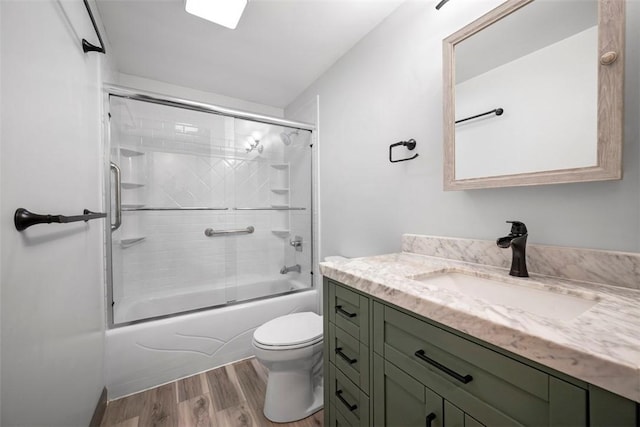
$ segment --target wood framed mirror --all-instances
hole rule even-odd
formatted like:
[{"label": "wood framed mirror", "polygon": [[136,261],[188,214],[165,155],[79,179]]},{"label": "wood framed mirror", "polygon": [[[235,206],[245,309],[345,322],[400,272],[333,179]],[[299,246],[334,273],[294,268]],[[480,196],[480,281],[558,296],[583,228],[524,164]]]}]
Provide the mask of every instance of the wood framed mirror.
[{"label": "wood framed mirror", "polygon": [[443,40],[444,94],[444,190],[459,190],[622,179],[625,0],[584,0],[578,1],[508,0],[503,4]]}]

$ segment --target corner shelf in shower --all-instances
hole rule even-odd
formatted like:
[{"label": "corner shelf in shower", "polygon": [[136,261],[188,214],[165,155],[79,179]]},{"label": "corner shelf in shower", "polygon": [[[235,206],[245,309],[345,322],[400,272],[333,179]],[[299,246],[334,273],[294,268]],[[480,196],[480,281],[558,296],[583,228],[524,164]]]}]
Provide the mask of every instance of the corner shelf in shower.
[{"label": "corner shelf in shower", "polygon": [[122,248],[128,248],[135,245],[140,243],[146,239],[146,237],[141,236],[139,237],[134,237],[123,239],[121,239],[120,244]]},{"label": "corner shelf in shower", "polygon": [[145,184],[144,183],[130,182],[124,182],[124,180],[121,184],[122,188],[125,189],[136,189],[145,186]]},{"label": "corner shelf in shower", "polygon": [[125,157],[135,157],[144,155],[145,153],[134,149],[128,148],[122,148],[121,146],[120,151],[121,155]]},{"label": "corner shelf in shower", "polygon": [[144,207],[146,205],[142,204],[122,204],[121,207],[123,211],[126,210],[136,210]]},{"label": "corner shelf in shower", "polygon": [[270,164],[270,166],[276,169],[284,169],[289,168],[289,164],[287,163],[274,163]]},{"label": "corner shelf in shower", "polygon": [[271,188],[271,191],[278,194],[285,194],[289,192],[290,191],[289,188]]},{"label": "corner shelf in shower", "polygon": [[271,232],[275,235],[279,237],[283,238],[287,237],[290,233],[290,230],[286,229],[272,229]]}]

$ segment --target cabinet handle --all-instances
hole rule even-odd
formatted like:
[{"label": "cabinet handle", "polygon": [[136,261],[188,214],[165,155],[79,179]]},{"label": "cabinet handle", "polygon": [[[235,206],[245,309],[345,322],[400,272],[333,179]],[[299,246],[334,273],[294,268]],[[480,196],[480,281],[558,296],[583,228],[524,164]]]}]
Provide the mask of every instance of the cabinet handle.
[{"label": "cabinet handle", "polygon": [[342,305],[337,305],[335,308],[336,313],[343,314],[341,315],[345,316],[349,318],[352,318],[357,316],[357,313],[351,313],[347,311],[342,308]]},{"label": "cabinet handle", "polygon": [[426,427],[432,427],[432,421],[436,419],[436,414],[432,412],[426,416]]},{"label": "cabinet handle", "polygon": [[415,356],[451,376],[464,384],[471,382],[474,378],[470,375],[462,375],[441,364],[434,360],[430,358],[425,354],[424,350],[419,350],[414,353]]},{"label": "cabinet handle", "polygon": [[352,359],[342,352],[342,348],[340,347],[339,347],[335,349],[335,353],[345,360],[345,361],[351,365],[357,362],[357,359]]},{"label": "cabinet handle", "polygon": [[351,412],[357,409],[358,406],[356,404],[352,405],[347,402],[342,396],[343,391],[341,390],[337,390],[335,393],[336,396]]}]

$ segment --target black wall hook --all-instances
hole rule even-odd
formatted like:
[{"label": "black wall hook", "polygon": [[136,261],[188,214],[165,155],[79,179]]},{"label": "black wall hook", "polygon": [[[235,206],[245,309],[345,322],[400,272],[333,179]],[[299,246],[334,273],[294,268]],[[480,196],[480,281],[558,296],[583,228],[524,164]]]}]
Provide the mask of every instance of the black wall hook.
[{"label": "black wall hook", "polygon": [[389,161],[392,163],[401,162],[414,159],[418,157],[418,156],[417,152],[414,156],[407,158],[397,160],[393,160],[392,157],[392,149],[397,146],[405,146],[410,151],[415,149],[417,143],[414,139],[410,139],[407,141],[401,141],[390,145],[389,148]]}]

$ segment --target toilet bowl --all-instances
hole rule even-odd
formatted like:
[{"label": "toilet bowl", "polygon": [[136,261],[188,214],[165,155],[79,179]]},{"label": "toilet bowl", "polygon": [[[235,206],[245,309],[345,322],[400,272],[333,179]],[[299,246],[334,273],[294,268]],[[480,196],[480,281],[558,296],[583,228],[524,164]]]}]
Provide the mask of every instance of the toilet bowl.
[{"label": "toilet bowl", "polygon": [[279,317],[265,323],[254,331],[252,342],[256,357],[268,370],[268,377],[263,414],[270,420],[276,422],[291,422],[305,418],[323,408],[322,356],[323,338],[323,326],[322,317],[312,312],[290,314]]}]

